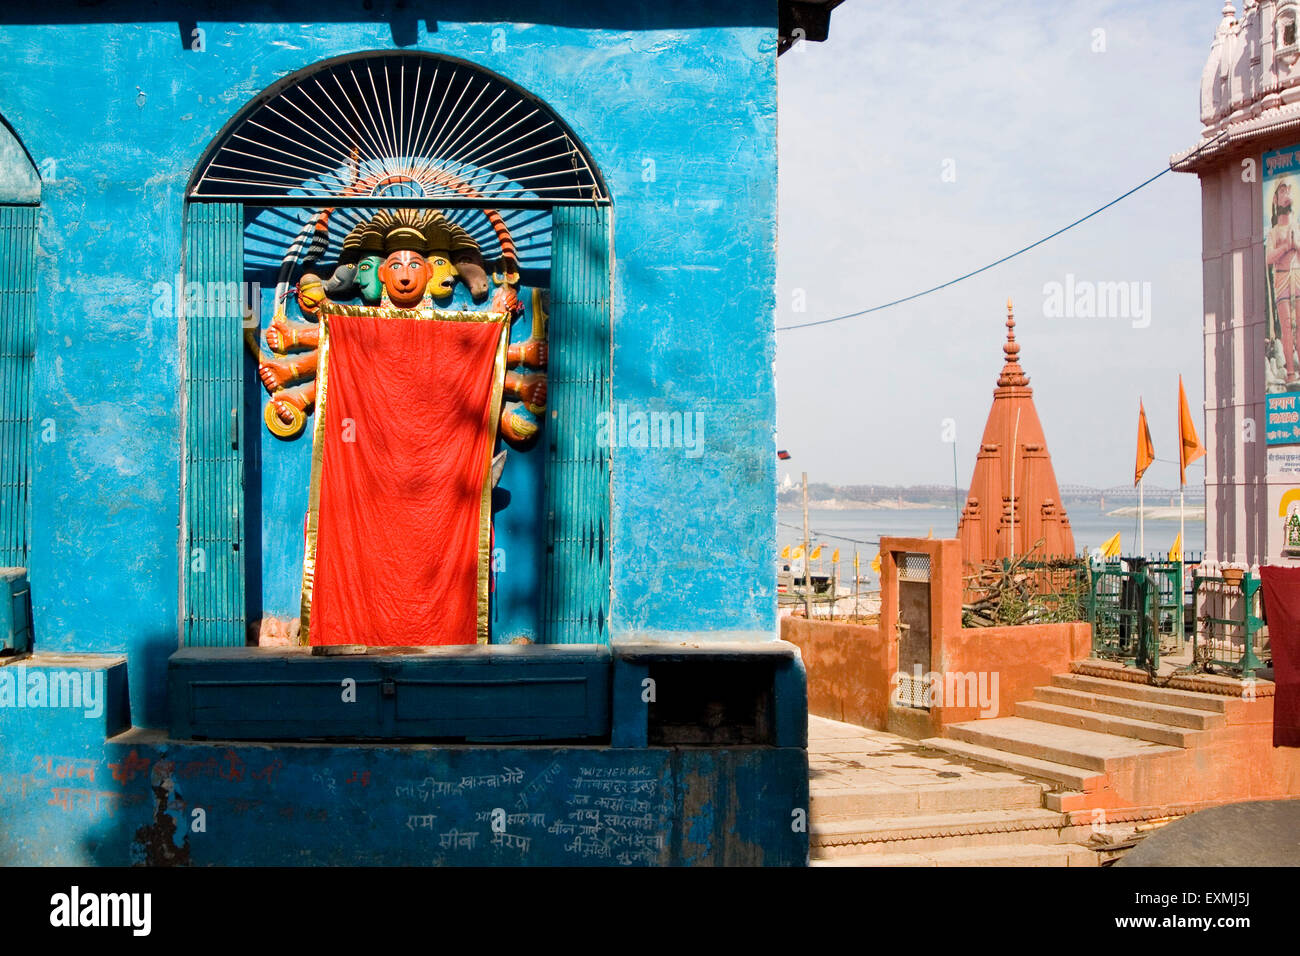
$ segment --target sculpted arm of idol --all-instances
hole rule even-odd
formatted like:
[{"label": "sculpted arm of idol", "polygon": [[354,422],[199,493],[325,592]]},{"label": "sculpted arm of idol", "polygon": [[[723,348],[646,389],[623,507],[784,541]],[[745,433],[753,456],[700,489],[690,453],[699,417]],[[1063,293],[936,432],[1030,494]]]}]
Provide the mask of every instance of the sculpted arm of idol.
[{"label": "sculpted arm of idol", "polygon": [[[517,448],[525,448],[536,439],[547,404],[547,374],[544,370],[548,362],[548,351],[544,297],[535,290],[533,300],[532,333],[527,340],[508,346],[504,392],[507,402],[502,411],[500,431],[507,442]],[[494,311],[507,311],[513,318],[522,315],[524,310],[516,293],[515,283],[503,283],[494,302]]]},{"label": "sculpted arm of idol", "polygon": [[[278,359],[264,358],[259,362],[258,375],[265,389],[272,394],[297,382],[314,378],[318,365],[320,328],[318,322],[298,322],[291,320],[282,312],[278,312],[266,332],[267,345],[274,352],[284,357]],[[307,273],[300,278],[297,289],[297,301],[304,314],[316,317],[327,299],[321,280],[315,274]]]}]

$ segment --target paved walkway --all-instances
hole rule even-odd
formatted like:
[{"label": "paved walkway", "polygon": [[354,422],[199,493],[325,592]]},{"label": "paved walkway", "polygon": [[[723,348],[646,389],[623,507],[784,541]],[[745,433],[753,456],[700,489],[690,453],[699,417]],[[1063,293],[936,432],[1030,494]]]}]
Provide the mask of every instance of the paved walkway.
[{"label": "paved walkway", "polygon": [[1022,774],[926,747],[910,739],[810,715],[809,746],[812,832],[810,849],[814,866],[1096,866],[1098,854],[1084,847],[1063,842],[1063,815],[1043,808],[1044,784],[1025,778]]},{"label": "paved walkway", "polygon": [[878,811],[898,803],[900,798],[915,796],[923,803],[918,809],[927,809],[924,803],[932,803],[935,810],[944,809],[941,794],[946,791],[1025,786],[1026,778],[1012,771],[972,765],[952,755],[924,747],[907,738],[811,715],[809,719],[809,745],[810,783],[815,793],[840,789],[876,793],[881,799],[873,804]]}]

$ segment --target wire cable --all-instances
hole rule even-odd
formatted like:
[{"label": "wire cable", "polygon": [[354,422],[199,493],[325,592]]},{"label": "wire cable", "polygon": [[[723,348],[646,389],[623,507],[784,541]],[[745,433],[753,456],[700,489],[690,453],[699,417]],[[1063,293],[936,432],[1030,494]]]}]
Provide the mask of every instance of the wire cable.
[{"label": "wire cable", "polygon": [[[817,538],[832,538],[837,540],[846,541],[857,544],[870,545],[879,546],[879,540],[870,541],[866,541],[828,533],[815,533],[810,529],[809,533],[810,539]],[[803,531],[802,526],[778,521],[778,525],[796,530]]]},{"label": "wire cable", "polygon": [[[777,332],[788,331],[825,325],[863,316],[909,302],[949,287],[992,269],[1033,249],[1070,230],[1122,201],[1173,170],[1168,166],[1159,172],[1111,201],[1052,233],[1020,249],[972,271],[925,290],[866,309],[830,318],[784,326],[775,327]],[[1224,130],[1208,141],[1186,158],[1191,159],[1226,135],[1228,131]]]}]

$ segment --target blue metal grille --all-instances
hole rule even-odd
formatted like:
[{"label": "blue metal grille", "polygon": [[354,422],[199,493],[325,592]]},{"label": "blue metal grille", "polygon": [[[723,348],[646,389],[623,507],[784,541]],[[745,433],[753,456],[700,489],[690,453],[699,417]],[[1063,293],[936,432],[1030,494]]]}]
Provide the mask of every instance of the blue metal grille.
[{"label": "blue metal grille", "polygon": [[610,292],[608,207],[559,207],[554,210],[552,241],[552,305],[548,387],[547,455],[544,505],[547,531],[546,574],[543,591],[542,628],[545,643],[608,643],[610,590],[609,537],[610,450],[598,443],[597,415],[610,409]]},{"label": "blue metal grille", "polygon": [[35,335],[35,254],[38,206],[0,205],[0,567],[26,567],[29,547],[29,498],[32,433],[31,411],[32,389],[31,374]]},{"label": "blue metal grille", "polygon": [[188,646],[238,646],[244,644],[244,557],[241,548],[243,495],[242,480],[242,315],[243,209],[238,203],[192,203],[187,208],[186,235],[185,356],[186,360],[184,642]]}]

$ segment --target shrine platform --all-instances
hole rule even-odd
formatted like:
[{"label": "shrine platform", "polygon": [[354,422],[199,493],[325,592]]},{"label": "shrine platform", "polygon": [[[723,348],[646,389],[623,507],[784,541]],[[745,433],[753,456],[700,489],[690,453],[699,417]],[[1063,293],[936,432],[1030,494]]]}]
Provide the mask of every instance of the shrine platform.
[{"label": "shrine platform", "polygon": [[[23,697],[25,706],[0,707],[0,865],[805,865],[808,858],[807,712],[802,663],[792,644],[701,642],[687,643],[398,649],[356,656],[313,657],[308,649],[192,648],[174,653],[169,666],[172,722],[159,730],[128,726],[126,666],[121,656],[39,654],[0,668],[13,687],[64,687],[62,699]],[[71,701],[65,689],[80,683],[91,695]],[[344,681],[355,681],[355,701],[344,703]]]},{"label": "shrine platform", "polygon": [[704,642],[692,643],[617,643],[612,645],[492,645],[368,648],[365,653],[319,656],[309,648],[182,648],[169,659],[170,734],[177,739],[285,740],[412,739],[482,742],[537,741],[607,741],[623,747],[662,744],[806,746],[806,694],[803,669],[797,648],[785,642]]}]

